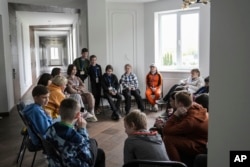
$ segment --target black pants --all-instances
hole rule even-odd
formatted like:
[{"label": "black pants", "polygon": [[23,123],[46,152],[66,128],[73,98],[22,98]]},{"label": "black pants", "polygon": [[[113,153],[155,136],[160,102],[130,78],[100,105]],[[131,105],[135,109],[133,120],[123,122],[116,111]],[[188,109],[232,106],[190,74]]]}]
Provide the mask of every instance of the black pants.
[{"label": "black pants", "polygon": [[95,109],[99,107],[101,95],[101,84],[99,83],[91,82],[91,85],[92,93],[95,99]]},{"label": "black pants", "polygon": [[91,138],[90,141],[90,148],[92,153],[93,159],[93,163],[92,167],[105,167],[105,152],[100,148],[98,148],[98,144],[97,144],[96,140]]},{"label": "black pants", "polygon": [[[108,92],[104,92],[104,97],[107,98],[108,101],[111,107],[111,109],[113,112],[112,116],[113,115],[118,116],[120,111],[120,105],[122,98],[121,94],[117,93],[116,95],[113,95]],[[113,98],[116,98],[117,99],[115,103],[113,100]]]},{"label": "black pants", "polygon": [[165,101],[169,101],[171,94],[171,93],[175,91],[176,87],[181,86],[178,84],[176,84],[172,86],[168,92],[164,97],[163,100]]},{"label": "black pants", "polygon": [[126,89],[122,91],[123,94],[125,98],[125,108],[126,114],[130,111],[131,105],[131,98],[132,94],[134,96],[139,109],[142,111],[144,111],[144,107],[142,99],[140,95],[140,90],[138,89],[134,90],[130,90]]}]

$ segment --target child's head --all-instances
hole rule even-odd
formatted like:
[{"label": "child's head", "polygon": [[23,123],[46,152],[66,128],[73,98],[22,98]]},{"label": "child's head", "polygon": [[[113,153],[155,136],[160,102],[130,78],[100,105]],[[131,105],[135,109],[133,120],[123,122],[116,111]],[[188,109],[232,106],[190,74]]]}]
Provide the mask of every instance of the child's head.
[{"label": "child's head", "polygon": [[111,75],[113,71],[113,69],[112,65],[107,65],[105,69],[106,73],[109,75]]},{"label": "child's head", "polygon": [[35,103],[42,106],[48,105],[47,104],[49,100],[49,92],[46,86],[40,85],[38,85],[34,87],[32,91],[32,95]]},{"label": "child's head", "polygon": [[209,76],[208,76],[204,79],[205,82],[205,86],[209,86]]},{"label": "child's head", "polygon": [[147,129],[147,118],[145,114],[146,113],[144,113],[139,110],[134,110],[130,112],[124,119],[125,132],[129,135],[131,135],[135,132],[139,130],[145,129],[143,130]]},{"label": "child's head", "polygon": [[91,55],[90,58],[90,64],[92,65],[96,65],[97,61],[97,56],[95,55]]},{"label": "child's head", "polygon": [[59,110],[61,118],[63,121],[67,121],[71,122],[75,119],[76,119],[81,115],[80,112],[81,107],[79,103],[75,100],[71,98],[67,98],[65,99],[61,102]]},{"label": "child's head", "polygon": [[200,95],[195,98],[195,102],[201,105],[205,108],[206,108],[208,112],[209,97],[210,96],[206,93],[204,93]]},{"label": "child's head", "polygon": [[181,92],[177,92],[175,95],[175,104],[176,108],[180,107],[184,107],[187,108],[191,106],[193,101],[192,102],[192,97],[191,93],[190,93],[187,91],[179,91]]},{"label": "child's head", "polygon": [[37,85],[40,85],[47,86],[51,83],[52,75],[48,73],[43,73],[40,77],[38,81]]},{"label": "child's head", "polygon": [[73,64],[69,64],[67,70],[67,75],[73,75],[71,74],[75,75],[77,71],[77,69],[75,65]]},{"label": "child's head", "polygon": [[191,77],[194,78],[200,77],[200,70],[197,68],[195,68],[191,70]]},{"label": "child's head", "polygon": [[53,68],[51,72],[52,77],[54,77],[58,75],[61,75],[61,68],[56,68],[58,67],[54,68]]},{"label": "child's head", "polygon": [[125,64],[124,68],[126,73],[128,74],[131,73],[132,69],[132,66],[129,64]]},{"label": "child's head", "polygon": [[88,56],[88,49],[87,48],[83,48],[81,52],[82,56],[82,58],[87,58]]}]

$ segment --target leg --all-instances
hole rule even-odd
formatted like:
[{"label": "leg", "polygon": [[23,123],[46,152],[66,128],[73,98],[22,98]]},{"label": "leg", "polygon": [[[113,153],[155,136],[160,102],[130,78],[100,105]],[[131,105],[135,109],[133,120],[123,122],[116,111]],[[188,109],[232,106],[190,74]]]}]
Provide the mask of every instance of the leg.
[{"label": "leg", "polygon": [[164,97],[163,99],[164,101],[168,101],[172,92],[174,91],[177,86],[179,86],[179,84],[176,84],[172,86],[168,92]]},{"label": "leg", "polygon": [[83,102],[88,104],[88,112],[89,112],[93,115],[95,115],[94,110],[95,100],[92,94],[93,93],[87,92],[82,94]]},{"label": "leg", "polygon": [[144,111],[144,107],[142,99],[140,95],[140,91],[141,90],[137,89],[133,91],[131,91],[131,94],[135,97],[138,107],[141,111]]},{"label": "leg", "polygon": [[126,114],[128,114],[130,110],[131,106],[131,91],[125,90],[122,91],[122,92],[125,98],[125,110]]},{"label": "leg", "polygon": [[152,96],[153,93],[151,89],[149,88],[147,88],[145,93],[146,97],[146,98],[151,105],[154,105],[155,103],[155,102]]}]

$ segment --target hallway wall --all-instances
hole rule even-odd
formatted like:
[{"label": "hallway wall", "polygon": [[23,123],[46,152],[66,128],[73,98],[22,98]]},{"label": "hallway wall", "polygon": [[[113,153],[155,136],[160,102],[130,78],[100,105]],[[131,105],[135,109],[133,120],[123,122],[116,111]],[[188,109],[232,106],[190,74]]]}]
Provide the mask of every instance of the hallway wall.
[{"label": "hallway wall", "polygon": [[10,51],[10,37],[9,26],[8,5],[7,0],[1,0],[0,3],[0,10],[1,20],[0,27],[1,25],[0,32],[0,43],[0,71],[1,80],[0,85],[0,104],[1,108],[0,113],[5,113],[9,111],[14,105],[14,101],[13,94],[14,96],[13,90],[12,69],[12,59]]}]

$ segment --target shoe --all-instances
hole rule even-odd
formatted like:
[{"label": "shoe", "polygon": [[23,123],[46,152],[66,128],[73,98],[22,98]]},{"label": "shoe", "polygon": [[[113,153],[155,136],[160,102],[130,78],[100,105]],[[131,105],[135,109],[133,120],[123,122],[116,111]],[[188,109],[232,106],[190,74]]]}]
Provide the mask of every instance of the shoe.
[{"label": "shoe", "polygon": [[154,111],[156,111],[157,113],[158,109],[158,105],[156,103],[154,106]]},{"label": "shoe", "polygon": [[149,110],[152,111],[153,109],[152,105],[150,105]]},{"label": "shoe", "polygon": [[161,99],[157,100],[156,101],[157,104],[166,104],[168,102],[164,100],[163,99],[162,97]]},{"label": "shoe", "polygon": [[86,111],[81,114],[84,119],[91,118],[95,116],[91,114],[85,110]]},{"label": "shoe", "polygon": [[88,122],[97,122],[99,120],[95,117],[97,116],[92,116],[94,117],[86,118],[87,123]]},{"label": "shoe", "polygon": [[119,118],[119,117],[115,115],[111,115],[111,119],[114,120],[118,120]]}]

